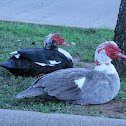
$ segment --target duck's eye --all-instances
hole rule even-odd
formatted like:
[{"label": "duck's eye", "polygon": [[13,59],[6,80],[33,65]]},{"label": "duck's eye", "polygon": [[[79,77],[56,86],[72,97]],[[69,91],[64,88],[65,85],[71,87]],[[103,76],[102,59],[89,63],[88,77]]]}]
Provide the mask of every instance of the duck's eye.
[{"label": "duck's eye", "polygon": [[56,36],[56,38],[59,38],[59,36]]}]

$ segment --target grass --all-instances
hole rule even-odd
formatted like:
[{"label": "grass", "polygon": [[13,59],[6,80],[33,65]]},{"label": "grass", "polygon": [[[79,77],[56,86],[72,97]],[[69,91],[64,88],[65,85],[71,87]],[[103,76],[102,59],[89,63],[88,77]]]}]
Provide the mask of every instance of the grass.
[{"label": "grass", "polygon": [[[9,53],[18,50],[31,47],[43,47],[43,42],[45,38],[45,36],[52,32],[56,32],[60,33],[62,37],[64,37],[66,42],[71,45],[71,42],[75,42],[77,46],[65,47],[61,47],[68,51],[73,57],[78,57],[83,61],[93,62],[94,60],[94,52],[97,46],[101,43],[106,41],[113,40],[114,32],[112,29],[104,28],[95,29],[89,28],[90,29],[78,28],[74,28],[50,26],[46,26],[27,24],[14,23],[4,22],[0,21],[0,62],[5,61],[11,56]],[[29,87],[34,80],[38,78],[37,76],[35,77],[16,77],[3,68],[0,68],[0,100],[1,98],[0,104],[0,108],[11,109],[18,109],[23,110],[36,111],[48,113],[52,112],[55,113],[63,113],[74,114],[89,115],[86,113],[84,113],[84,109],[83,106],[69,104],[65,102],[59,101],[43,101],[42,99],[38,98],[29,98],[21,100],[14,99],[10,99],[15,95]],[[126,79],[122,77],[121,82],[121,92],[126,92],[125,91],[126,85]],[[116,99],[126,100],[126,96],[125,93],[124,93],[117,95]],[[100,116],[100,114],[98,113],[92,113],[93,116]],[[126,109],[125,107],[124,107],[123,106],[123,110],[125,113]],[[80,63],[76,63],[77,66],[82,64]],[[92,108],[93,111],[97,109],[98,108]]]},{"label": "grass", "polygon": [[92,107],[91,110],[93,111],[97,111],[98,108],[96,107]]},{"label": "grass", "polygon": [[[45,38],[45,36],[52,32],[57,32],[61,34],[61,36],[65,38],[65,41],[69,43],[74,42],[76,43],[76,49],[75,46],[71,46],[70,48],[62,47],[74,56],[80,57],[82,61],[93,61],[94,59],[94,54],[95,48],[101,43],[110,40],[114,39],[113,38],[114,33],[113,30],[106,28],[102,29],[91,29],[93,28],[86,29],[82,29],[63,27],[48,26],[44,26],[28,24],[9,23],[5,22],[0,22],[0,45],[1,53],[2,57],[0,57],[0,60],[3,61],[7,60],[10,56],[9,53],[15,50],[19,50],[30,47],[43,47],[43,42]],[[33,43],[34,41],[34,45]]]},{"label": "grass", "polygon": [[83,66],[83,63],[79,62],[80,63],[74,63],[75,66]]}]

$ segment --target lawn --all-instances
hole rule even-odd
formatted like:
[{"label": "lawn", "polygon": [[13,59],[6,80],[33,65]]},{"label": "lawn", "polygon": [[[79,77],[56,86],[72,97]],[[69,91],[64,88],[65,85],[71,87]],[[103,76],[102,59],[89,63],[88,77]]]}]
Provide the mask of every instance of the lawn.
[{"label": "lawn", "polygon": [[[4,22],[0,21],[0,62],[6,61],[11,55],[9,53],[17,50],[17,51],[25,48],[34,47],[39,47],[43,48],[43,42],[45,38],[45,36],[52,32],[56,32],[60,33],[67,43],[71,45],[70,47],[65,47],[61,46],[61,48],[65,49],[67,51],[75,58],[79,58],[81,61],[75,64],[76,67],[80,67],[84,62],[90,62],[88,63],[94,62],[94,52],[96,48],[99,44],[104,42],[113,40],[114,33],[114,29],[104,28],[95,29],[89,28],[90,29],[78,28],[71,28],[59,26],[50,26],[36,25],[30,24],[16,23]],[[34,77],[16,77],[12,74],[3,68],[0,68],[0,100],[1,98],[0,104],[0,108],[9,109],[16,109],[33,111],[37,111],[47,113],[63,113],[72,114],[83,115],[102,116],[113,117],[122,118],[126,118],[126,103],[125,105],[126,97],[125,91],[126,87],[126,78],[121,78],[121,87],[120,92],[112,102],[110,102],[110,105],[116,102],[117,106],[118,109],[121,114],[120,116],[116,116],[116,114],[106,114],[100,110],[99,111],[99,106],[92,105],[86,106],[74,105],[61,101],[45,101],[41,99],[38,97],[22,99],[23,100],[14,99],[10,99],[14,96],[20,92],[28,88],[34,80],[38,78],[38,76]],[[72,42],[76,43],[76,46],[70,44]],[[120,105],[117,104],[119,101]],[[101,104],[100,107],[101,109]]]}]

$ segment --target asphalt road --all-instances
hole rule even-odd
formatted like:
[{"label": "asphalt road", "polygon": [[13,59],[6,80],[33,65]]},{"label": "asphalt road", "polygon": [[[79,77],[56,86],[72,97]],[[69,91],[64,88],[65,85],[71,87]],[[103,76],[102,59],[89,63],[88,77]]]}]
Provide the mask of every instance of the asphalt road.
[{"label": "asphalt road", "polygon": [[15,21],[31,23],[43,24],[54,25],[59,25],[77,27],[86,27],[84,28],[93,27],[107,27],[114,28],[116,24],[118,12],[119,10],[120,0],[0,0],[0,20]]}]

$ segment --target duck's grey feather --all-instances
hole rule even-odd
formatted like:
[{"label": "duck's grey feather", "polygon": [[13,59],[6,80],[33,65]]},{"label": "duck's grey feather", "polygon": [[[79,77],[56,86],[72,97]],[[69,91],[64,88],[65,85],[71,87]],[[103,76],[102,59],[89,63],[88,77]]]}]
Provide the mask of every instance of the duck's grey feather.
[{"label": "duck's grey feather", "polygon": [[[31,94],[35,94],[35,90],[39,89],[39,94],[37,91],[35,96],[39,95],[43,95],[43,94],[56,97],[57,99],[64,100],[74,103],[83,104],[99,104],[104,103],[110,100],[116,95],[118,91],[114,94],[115,90],[119,90],[119,87],[116,89],[118,87],[114,86],[114,81],[116,82],[119,83],[119,79],[118,79],[115,78],[117,78],[116,75],[107,75],[102,72],[97,71],[92,69],[80,68],[68,68],[70,69],[60,70],[59,70],[41,77],[33,83],[29,89],[27,89],[26,93],[26,97],[28,96],[28,92],[30,93],[29,96],[34,96]],[[81,89],[74,81],[85,77],[85,80],[83,85]],[[25,93],[23,93],[23,97],[21,93],[14,98],[23,98],[25,97]],[[40,94],[40,90],[41,88],[41,92]],[[20,97],[16,97],[19,96],[20,95]]]},{"label": "duck's grey feather", "polygon": [[13,97],[13,100],[15,98],[19,98],[20,99],[32,96],[39,96],[46,93],[43,92],[44,89],[42,88],[34,88],[30,87],[24,91]]}]

